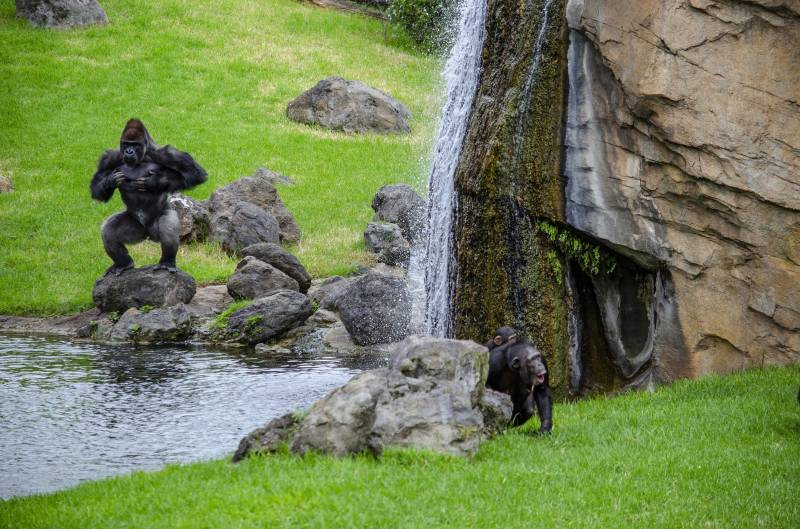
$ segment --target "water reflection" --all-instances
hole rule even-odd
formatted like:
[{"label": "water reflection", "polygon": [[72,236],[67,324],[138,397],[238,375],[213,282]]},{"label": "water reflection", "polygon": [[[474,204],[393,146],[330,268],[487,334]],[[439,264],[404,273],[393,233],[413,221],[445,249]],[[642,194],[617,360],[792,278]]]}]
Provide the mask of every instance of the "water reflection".
[{"label": "water reflection", "polygon": [[266,357],[249,351],[231,351],[194,347],[147,348],[126,346],[112,347],[49,340],[44,337],[0,336],[0,498],[59,489],[84,481],[141,469],[159,468],[166,463],[221,457],[233,451],[240,437],[272,418],[290,410],[303,408],[361,370],[381,366],[385,360],[371,356],[339,358],[309,354]]}]

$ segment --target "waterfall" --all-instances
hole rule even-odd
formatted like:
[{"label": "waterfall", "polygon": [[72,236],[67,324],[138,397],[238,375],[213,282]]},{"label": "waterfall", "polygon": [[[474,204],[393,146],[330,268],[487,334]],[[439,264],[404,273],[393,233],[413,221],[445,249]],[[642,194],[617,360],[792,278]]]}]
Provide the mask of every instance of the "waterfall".
[{"label": "waterfall", "polygon": [[413,250],[412,261],[409,271],[410,280],[421,275],[424,267],[425,332],[434,336],[449,337],[453,335],[452,309],[452,271],[454,259],[453,244],[453,223],[455,216],[454,176],[460,157],[480,74],[481,56],[485,35],[486,0],[462,0],[459,9],[458,32],[442,75],[446,82],[447,100],[442,111],[429,182],[427,221],[427,241]]}]

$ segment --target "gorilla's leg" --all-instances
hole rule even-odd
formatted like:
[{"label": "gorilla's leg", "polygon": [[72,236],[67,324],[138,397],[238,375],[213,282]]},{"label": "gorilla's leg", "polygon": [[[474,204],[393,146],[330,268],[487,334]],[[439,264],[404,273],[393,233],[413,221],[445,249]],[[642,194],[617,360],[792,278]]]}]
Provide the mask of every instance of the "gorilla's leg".
[{"label": "gorilla's leg", "polygon": [[125,245],[143,241],[147,234],[145,228],[133,217],[126,212],[122,212],[111,216],[104,222],[101,228],[102,239],[107,253],[114,263],[106,272],[106,275],[112,273],[117,275],[126,270],[133,268],[133,261],[128,252]]},{"label": "gorilla's leg", "polygon": [[177,213],[171,209],[166,209],[153,223],[150,227],[149,231],[151,238],[161,243],[162,255],[161,260],[155,269],[165,269],[171,272],[177,272],[176,257],[180,240],[180,222]]}]

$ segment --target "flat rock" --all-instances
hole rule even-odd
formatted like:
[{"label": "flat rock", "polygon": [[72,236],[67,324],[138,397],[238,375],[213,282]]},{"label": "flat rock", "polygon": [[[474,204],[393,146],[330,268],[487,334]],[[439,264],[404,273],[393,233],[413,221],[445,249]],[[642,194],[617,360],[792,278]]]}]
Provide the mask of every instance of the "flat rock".
[{"label": "flat rock", "polygon": [[148,305],[152,307],[170,306],[189,302],[196,293],[196,285],[194,279],[187,273],[180,271],[176,273],[163,270],[156,270],[154,265],[126,271],[119,275],[110,274],[99,279],[95,282],[92,294],[95,305],[103,312],[110,312],[114,311],[123,312],[132,307],[137,308]]},{"label": "flat rock", "polygon": [[228,292],[234,299],[253,299],[262,297],[272,292],[285,289],[299,291],[299,285],[295,280],[273,266],[252,256],[247,256],[238,264],[235,272],[229,279],[227,285]]},{"label": "flat rock", "polygon": [[358,81],[351,81],[335,76],[324,79],[289,103],[286,113],[289,119],[300,123],[318,125],[332,130],[353,133],[410,133],[409,121],[411,114],[405,106],[387,94]]},{"label": "flat rock", "polygon": [[27,19],[33,27],[44,28],[68,28],[107,23],[108,19],[104,11],[97,0],[16,0],[16,10],[17,18]]},{"label": "flat rock", "polygon": [[[208,201],[208,206],[211,213],[212,234],[215,238],[216,223],[227,223],[233,215],[233,210],[239,202],[248,202],[270,213],[278,221],[279,237],[281,242],[292,243],[299,242],[301,235],[300,229],[291,213],[282,202],[274,183],[275,179],[261,168],[251,176],[242,178],[214,191]],[[279,242],[271,237],[267,239],[257,240],[249,244],[261,242]]]},{"label": "flat rock", "polygon": [[342,321],[356,344],[361,345],[371,345],[398,341],[408,336],[411,316],[411,299],[405,282],[400,278],[374,273],[369,273],[358,278],[341,294],[336,303]]},{"label": "flat rock", "polygon": [[249,305],[232,313],[227,320],[226,327],[218,339],[252,345],[263,342],[281,335],[287,331],[303,323],[313,312],[310,302],[306,296],[296,291],[290,290],[280,290],[266,296],[256,299]]},{"label": "flat rock", "polygon": [[261,243],[245,247],[241,252],[243,256],[252,256],[262,261],[271,265],[296,281],[301,292],[306,293],[311,285],[311,276],[297,258],[278,244],[272,243]]}]

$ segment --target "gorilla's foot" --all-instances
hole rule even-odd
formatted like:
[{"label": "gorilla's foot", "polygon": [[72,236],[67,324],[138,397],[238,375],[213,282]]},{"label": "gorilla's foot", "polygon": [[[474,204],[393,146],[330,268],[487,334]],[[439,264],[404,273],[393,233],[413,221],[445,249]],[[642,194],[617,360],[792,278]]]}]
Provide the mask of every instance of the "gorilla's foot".
[{"label": "gorilla's foot", "polygon": [[172,273],[178,273],[179,269],[174,261],[168,261],[164,262],[160,262],[153,268],[156,270],[166,270]]},{"label": "gorilla's foot", "polygon": [[118,276],[126,271],[134,268],[134,262],[129,263],[121,266],[113,265],[107,269],[103,277],[114,274],[112,275]]}]

